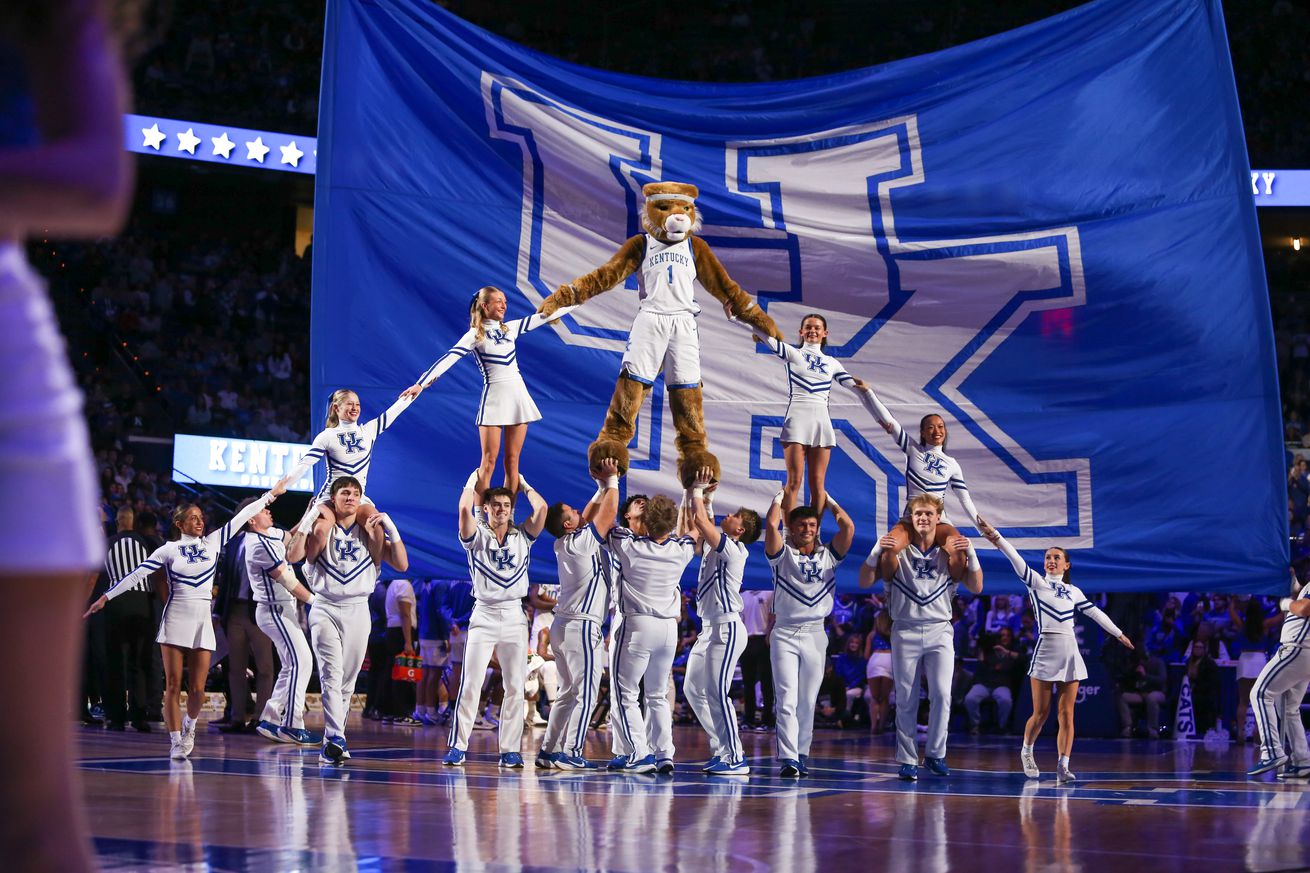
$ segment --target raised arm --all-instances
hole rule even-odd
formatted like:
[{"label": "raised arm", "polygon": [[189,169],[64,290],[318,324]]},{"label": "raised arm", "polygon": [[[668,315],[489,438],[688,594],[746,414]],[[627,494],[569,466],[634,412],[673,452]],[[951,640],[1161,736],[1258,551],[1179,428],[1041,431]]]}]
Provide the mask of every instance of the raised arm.
[{"label": "raised arm", "polygon": [[866,408],[889,434],[891,434],[902,450],[908,454],[911,450],[907,434],[896,419],[891,414],[870,386],[866,386],[865,390],[859,392],[858,396]]},{"label": "raised arm", "polygon": [[257,499],[243,509],[223,526],[207,535],[204,539],[215,549],[220,549],[251,519],[270,504],[273,499],[271,492],[266,492]]},{"label": "raised arm", "polygon": [[838,531],[829,544],[830,549],[834,551],[839,561],[845,558],[851,547],[855,531],[855,526],[853,520],[832,497],[829,492],[826,505],[838,526]]},{"label": "raised arm", "polygon": [[597,493],[583,510],[582,519],[584,524],[589,523],[594,525],[601,539],[605,538],[614,525],[618,510],[618,487],[619,479],[617,459],[607,458],[600,462]]},{"label": "raised arm", "polygon": [[299,481],[302,477],[312,469],[315,464],[325,456],[328,436],[326,432],[320,432],[315,438],[309,450],[287,474],[273,486],[270,493],[274,499],[282,495],[292,483]]},{"label": "raised arm", "polygon": [[869,389],[868,384],[848,372],[840,363],[836,363],[832,377],[834,381],[856,393],[861,394]]},{"label": "raised arm", "polygon": [[718,549],[723,535],[715,524],[706,493],[706,489],[713,481],[712,469],[708,468],[700,468],[691,490],[691,521],[700,538],[712,548]]},{"label": "raised arm", "polygon": [[965,585],[966,589],[975,595],[981,594],[983,587],[983,577],[980,564],[968,538],[958,535],[951,538],[947,544],[949,555],[949,571],[952,579]]},{"label": "raised arm", "polygon": [[539,536],[544,528],[545,519],[548,509],[548,505],[542,496],[526,482],[520,473],[519,481],[521,492],[526,495],[533,511],[532,515],[522,524],[522,530],[530,537],[534,539]]},{"label": "raised arm", "polygon": [[476,491],[476,482],[480,471],[476,468],[468,478],[462,489],[458,507],[458,516],[459,534],[462,540],[467,541],[473,537],[477,529],[477,521],[474,512],[479,498]]},{"label": "raised arm", "polygon": [[407,396],[407,392],[402,394],[381,415],[366,424],[365,428],[371,432],[374,440],[393,425],[400,414],[412,404],[414,397]]},{"label": "raised arm", "polygon": [[401,399],[407,398],[411,400],[415,399],[428,387],[462,358],[470,353],[473,349],[476,332],[471,327],[452,347],[419,376],[415,383],[408,388],[400,395]]},{"label": "raised arm", "polygon": [[780,553],[784,544],[784,538],[780,528],[780,524],[782,517],[781,503],[785,492],[779,491],[775,496],[766,514],[764,525],[765,547],[768,556],[774,556]]},{"label": "raised arm", "polygon": [[1044,584],[1044,578],[1038,574],[1027,565],[1014,547],[992,526],[980,517],[975,517],[980,533],[995,545],[1010,562],[1016,574],[1027,587],[1039,586]]},{"label": "raised arm", "polygon": [[291,564],[298,563],[306,559],[306,533],[296,528],[289,532],[284,542],[287,563]]},{"label": "raised arm", "polygon": [[606,264],[556,289],[538,308],[538,313],[548,317],[563,308],[578,305],[599,294],[614,288],[639,269],[645,253],[645,235],[639,234],[627,239]]},{"label": "raised arm", "polygon": [[518,319],[505,323],[505,327],[510,334],[516,338],[523,334],[544,326],[557,320],[577,309],[577,305],[563,306],[546,316],[539,313],[534,313],[524,318]]}]

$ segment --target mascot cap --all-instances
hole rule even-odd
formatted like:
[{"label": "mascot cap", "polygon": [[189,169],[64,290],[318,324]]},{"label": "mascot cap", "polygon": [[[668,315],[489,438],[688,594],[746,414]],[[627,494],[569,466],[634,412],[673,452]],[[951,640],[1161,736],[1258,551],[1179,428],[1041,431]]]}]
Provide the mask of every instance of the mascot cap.
[{"label": "mascot cap", "polygon": [[670,200],[676,200],[684,202],[693,203],[699,192],[697,187],[691,184],[674,182],[657,182],[644,185],[642,191],[646,199],[651,201]]}]

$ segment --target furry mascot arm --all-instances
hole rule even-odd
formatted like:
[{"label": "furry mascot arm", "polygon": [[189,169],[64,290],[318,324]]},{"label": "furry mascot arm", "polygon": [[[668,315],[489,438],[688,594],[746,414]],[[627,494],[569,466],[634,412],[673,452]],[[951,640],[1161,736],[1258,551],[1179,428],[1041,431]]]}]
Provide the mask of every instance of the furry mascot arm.
[{"label": "furry mascot arm", "polygon": [[698,237],[693,237],[692,242],[697,278],[705,289],[723,304],[730,304],[733,316],[762,335],[767,335],[782,342],[783,336],[770,316],[752,300],[728,274],[707,243]]},{"label": "furry mascot arm", "polygon": [[576,306],[618,285],[639,269],[645,252],[644,235],[639,234],[628,239],[608,262],[596,269],[559,288],[541,304],[537,313],[548,317],[564,306]]}]

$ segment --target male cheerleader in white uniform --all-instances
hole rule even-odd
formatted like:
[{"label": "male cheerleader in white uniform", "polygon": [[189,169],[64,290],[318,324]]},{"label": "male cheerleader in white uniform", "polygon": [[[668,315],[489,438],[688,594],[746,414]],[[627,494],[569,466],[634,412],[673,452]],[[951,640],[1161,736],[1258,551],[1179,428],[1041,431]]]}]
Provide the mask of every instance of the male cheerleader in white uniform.
[{"label": "male cheerleader in white uniform", "polygon": [[[84,618],[104,608],[108,601],[132,588],[162,567],[166,572],[170,592],[156,640],[160,644],[166,680],[164,716],[170,735],[170,757],[175,760],[186,759],[194,748],[197,719],[205,700],[204,686],[215,642],[210,612],[213,596],[213,582],[220,550],[242,526],[267,506],[272,496],[268,492],[250,503],[221,528],[204,535],[204,514],[198,506],[186,503],[174,512],[173,522],[180,534],[179,538],[158,548],[139,566],[113,586],[87,609]],[[181,714],[180,700],[184,667],[189,679],[186,717]]]},{"label": "male cheerleader in white uniform", "polygon": [[[911,499],[907,507],[915,534],[910,543],[899,555],[889,534],[879,541],[883,549],[876,572],[886,583],[886,602],[893,622],[891,644],[896,705],[897,758],[901,780],[917,781],[919,757],[915,743],[920,681],[926,674],[931,709],[924,763],[935,776],[950,776],[945,760],[951,704],[951,688],[955,656],[952,624],[952,604],[957,582],[963,581],[974,595],[982,592],[982,572],[966,538],[956,535],[942,549],[934,545],[940,518],[940,499],[924,493]],[[876,570],[867,562],[861,570],[861,586],[872,584]]]},{"label": "male cheerleader in white uniform", "polygon": [[[622,580],[619,563],[610,547],[607,536],[603,551],[609,562],[602,564],[602,571],[608,574],[611,605],[609,635],[607,642],[606,665],[609,677],[609,713],[608,717],[612,757],[606,769],[613,772],[622,771],[627,766],[632,750],[627,744],[618,722],[618,695],[615,664],[618,653],[617,641],[623,618],[620,607]],[[649,499],[646,494],[630,494],[620,505],[618,523],[640,537],[646,534],[643,515]]]},{"label": "male cheerleader in white uniform", "polygon": [[853,540],[856,525],[830,494],[826,505],[838,526],[838,532],[827,545],[819,541],[820,518],[813,508],[802,505],[792,510],[788,517],[789,544],[780,529],[783,492],[779,491],[770,507],[764,523],[766,556],[773,571],[775,590],[770,646],[770,655],[776,699],[776,743],[781,777],[792,778],[808,775],[808,761],[814,726],[814,712],[825,669],[827,638],[824,624],[833,607],[836,567],[844,560]]},{"label": "male cheerleader in white uniform", "polygon": [[[383,560],[402,573],[409,567],[406,549],[394,524],[386,514],[375,512],[361,524],[358,519],[363,490],[359,481],[350,476],[341,476],[332,484],[329,506],[335,522],[327,531],[317,526],[304,542],[305,568],[316,601],[309,617],[312,646],[318,662],[325,724],[324,743],[319,759],[321,764],[338,765],[350,757],[345,732],[352,693],[366,654],[371,623],[367,599],[376,586],[380,565]],[[293,562],[300,557],[300,540],[290,543],[286,559]]]},{"label": "male cheerleader in white uniform", "polygon": [[745,649],[747,636],[742,617],[741,588],[749,545],[759,539],[762,523],[757,513],[744,507],[729,515],[716,528],[710,499],[711,471],[702,468],[691,490],[690,521],[701,557],[695,605],[703,627],[688,657],[683,687],[687,700],[710,739],[711,757],[702,771],[712,775],[747,775],[750,771],[740,741],[737,717],[729,692],[736,667]]},{"label": "male cheerleader in white uniform", "polygon": [[507,488],[488,488],[481,497],[487,523],[479,523],[474,515],[478,471],[473,471],[462,492],[458,508],[460,541],[467,554],[475,604],[468,626],[462,674],[444,764],[455,767],[464,764],[482,683],[494,650],[500,665],[503,683],[503,700],[498,730],[501,767],[523,768],[521,747],[524,724],[528,625],[521,603],[529,588],[528,570],[531,547],[543,529],[548,506],[520,475],[519,490],[526,495],[534,512],[520,528],[512,524],[513,496]]},{"label": "male cheerleader in white uniform", "polygon": [[[618,726],[629,752],[624,772],[671,774],[675,767],[671,712],[667,693],[677,641],[677,624],[681,610],[680,578],[694,555],[694,542],[688,537],[674,536],[678,513],[675,502],[659,494],[648,501],[643,514],[646,536],[640,536],[624,526],[612,529],[606,541],[619,564],[619,610],[623,619],[614,641],[615,651],[612,684],[616,690]],[[644,716],[638,697],[645,701]]]},{"label": "male cheerleader in white uniform", "polygon": [[304,726],[305,695],[313,668],[312,652],[298,621],[298,601],[311,605],[315,596],[297,579],[286,558],[287,544],[294,539],[303,539],[304,535],[298,531],[291,534],[273,526],[271,513],[266,507],[247,523],[244,536],[244,553],[247,573],[256,605],[256,625],[271,641],[277,652],[281,667],[256,729],[259,734],[272,741],[316,747],[323,739],[307,731]]},{"label": "male cheerleader in white uniform", "polygon": [[1045,576],[1040,576],[1026,564],[1011,544],[980,517],[979,529],[1010,561],[1016,573],[1027,587],[1039,633],[1028,672],[1031,684],[1033,711],[1025,726],[1020,762],[1028,779],[1041,776],[1034,755],[1034,745],[1049,714],[1053,686],[1058,695],[1057,782],[1071,782],[1076,778],[1069,768],[1074,732],[1074,710],[1079,684],[1088,674],[1079,650],[1073,620],[1078,612],[1091,618],[1110,635],[1132,650],[1133,645],[1117,626],[1070,581],[1069,573],[1071,565],[1064,549],[1056,546],[1046,550],[1043,561]]},{"label": "male cheerleader in white uniform", "polygon": [[618,477],[616,460],[606,459],[599,470],[605,481],[581,512],[561,502],[549,507],[545,527],[556,538],[555,549],[559,578],[558,599],[549,633],[560,681],[558,698],[551,709],[544,738],[535,762],[537,767],[575,770],[595,767],[582,756],[588,725],[597,699],[605,657],[602,628],[609,600],[608,552],[602,547],[618,513]]},{"label": "male cheerleader in white uniform", "polygon": [[1300,709],[1310,674],[1310,584],[1301,589],[1296,598],[1281,603],[1285,613],[1278,650],[1262,670],[1252,688],[1250,700],[1261,744],[1261,759],[1247,773],[1253,776],[1281,767],[1278,778],[1301,780],[1310,778],[1310,755],[1300,717]]}]

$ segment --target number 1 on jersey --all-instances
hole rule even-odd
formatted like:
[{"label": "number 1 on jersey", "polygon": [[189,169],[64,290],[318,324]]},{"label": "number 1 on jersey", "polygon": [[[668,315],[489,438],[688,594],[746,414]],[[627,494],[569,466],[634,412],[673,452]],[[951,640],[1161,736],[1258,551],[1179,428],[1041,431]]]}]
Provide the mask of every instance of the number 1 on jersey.
[{"label": "number 1 on jersey", "polygon": [[668,280],[671,286],[673,283],[673,275],[672,266],[671,264],[667,266],[668,274]]}]

